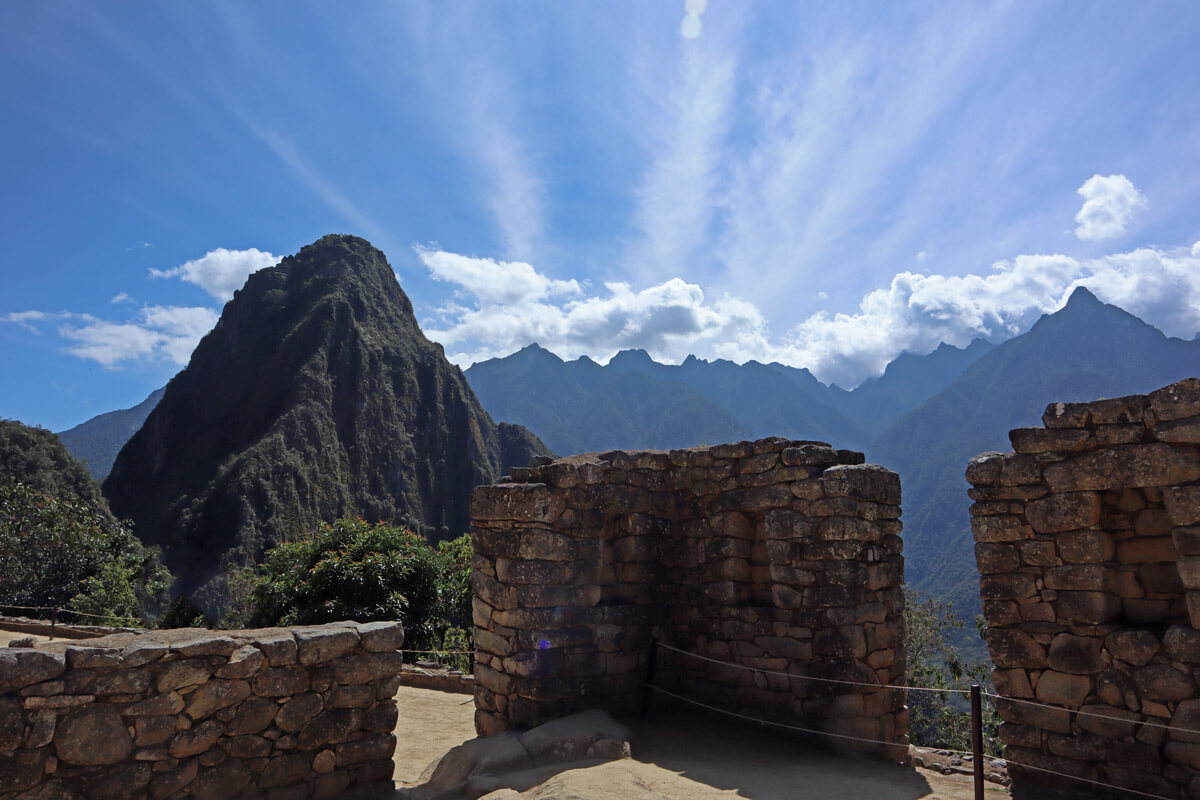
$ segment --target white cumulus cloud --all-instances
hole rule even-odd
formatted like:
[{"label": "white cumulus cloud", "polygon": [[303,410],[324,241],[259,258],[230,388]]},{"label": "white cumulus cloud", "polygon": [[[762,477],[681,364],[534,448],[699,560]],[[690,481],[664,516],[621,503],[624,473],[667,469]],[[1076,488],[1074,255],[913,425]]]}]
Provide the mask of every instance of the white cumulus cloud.
[{"label": "white cumulus cloud", "polygon": [[1084,198],[1084,203],[1075,217],[1077,224],[1075,235],[1081,240],[1094,241],[1112,238],[1121,234],[1125,231],[1135,211],[1147,204],[1146,198],[1125,175],[1102,176],[1095,174],[1084,183],[1076,192]]},{"label": "white cumulus cloud", "polygon": [[27,311],[9,313],[0,319],[26,328],[40,334],[39,324],[57,323],[55,330],[64,342],[64,351],[78,357],[94,361],[106,367],[115,368],[129,362],[148,361],[165,361],[181,366],[187,363],[196,344],[216,323],[218,315],[213,309],[203,307],[150,306],[141,308],[133,318],[122,320],[106,320],[87,313]]},{"label": "white cumulus cloud", "polygon": [[578,295],[583,290],[575,280],[562,281],[553,280],[536,272],[529,263],[497,261],[487,258],[476,258],[424,248],[417,248],[418,256],[436,280],[457,284],[484,304],[512,304],[530,300],[537,300],[556,295]]},{"label": "white cumulus cloud", "polygon": [[553,282],[525,263],[516,271],[518,287],[506,295],[492,283],[508,274],[493,261],[428,250],[422,256],[427,266],[456,264],[457,283],[463,287],[455,303],[447,304],[425,326],[429,336],[445,345],[453,360],[463,365],[508,354],[534,341],[567,359],[587,354],[603,362],[620,349],[643,348],[660,361],[677,362],[689,354],[735,360],[776,361],[810,369],[819,379],[849,388],[876,374],[903,351],[926,353],[943,342],[962,347],[979,336],[998,342],[1026,331],[1041,315],[1059,310],[1077,286],[1085,286],[1103,301],[1122,307],[1171,335],[1190,339],[1200,327],[1200,252],[1196,248],[1171,250],[1147,248],[1090,259],[1058,255],[1024,255],[994,264],[989,274],[952,276],[904,271],[894,276],[887,287],[867,292],[854,313],[815,313],[781,335],[772,336],[760,310],[742,298],[710,295],[699,286],[676,278],[638,290],[625,283],[605,283],[605,292],[585,296],[573,291],[559,300],[546,286],[574,281]]},{"label": "white cumulus cloud", "polygon": [[252,248],[244,250],[231,250],[224,248],[217,248],[196,259],[190,260],[179,266],[167,270],[150,269],[151,276],[158,278],[178,277],[203,289],[218,300],[228,301],[237,289],[241,288],[248,276],[259,269],[275,265],[280,259],[271,253]]}]

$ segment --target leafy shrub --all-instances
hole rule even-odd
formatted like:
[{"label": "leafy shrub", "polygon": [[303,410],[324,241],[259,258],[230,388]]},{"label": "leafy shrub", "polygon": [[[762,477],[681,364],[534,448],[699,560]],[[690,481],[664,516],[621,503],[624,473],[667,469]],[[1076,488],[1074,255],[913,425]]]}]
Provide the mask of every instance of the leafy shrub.
[{"label": "leafy shrub", "polygon": [[[991,663],[986,660],[964,663],[951,642],[963,625],[949,602],[922,597],[905,587],[906,655],[906,684],[911,687],[968,690],[971,684],[979,684],[984,692],[993,692],[990,679]],[[908,699],[909,711],[909,737],[917,745],[967,751],[972,750],[971,716],[968,702],[963,695],[934,692],[910,691]],[[984,752],[999,754],[998,728],[999,720],[994,705],[984,698],[983,713]],[[979,620],[979,635],[984,632]]]},{"label": "leafy shrub", "polygon": [[165,598],[172,577],[160,561],[157,549],[146,549],[126,525],[114,521],[100,502],[68,494],[56,497],[22,483],[0,486],[0,605],[58,607],[107,618],[110,623],[128,624],[129,619],[152,618]]},{"label": "leafy shrub", "polygon": [[341,519],[330,525],[323,525],[312,538],[283,544],[267,552],[262,575],[253,591],[251,623],[259,625],[313,624],[348,619],[360,621],[403,620],[407,647],[428,650],[438,645],[445,625],[439,588],[443,564],[455,559],[440,554],[421,537],[406,528],[383,523],[370,524],[360,519]]}]

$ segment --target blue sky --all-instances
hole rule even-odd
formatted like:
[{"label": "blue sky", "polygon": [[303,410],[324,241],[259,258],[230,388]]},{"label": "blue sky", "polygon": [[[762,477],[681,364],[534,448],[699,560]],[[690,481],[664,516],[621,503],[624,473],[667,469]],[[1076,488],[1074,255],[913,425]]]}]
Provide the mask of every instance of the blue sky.
[{"label": "blue sky", "polygon": [[537,341],[565,357],[606,358],[625,347],[644,347],[662,361],[698,356],[785,361],[848,387],[877,372],[899,352],[1017,334],[1081,285],[1184,339],[1200,331],[1200,11],[1193,2],[901,3],[710,2],[218,3],[6,3],[0,11],[0,225],[5,293],[0,298],[0,415],[59,430],[106,410],[133,405],[177,371],[244,276],[330,231],[361,234],[385,251],[428,334],[463,366]]}]

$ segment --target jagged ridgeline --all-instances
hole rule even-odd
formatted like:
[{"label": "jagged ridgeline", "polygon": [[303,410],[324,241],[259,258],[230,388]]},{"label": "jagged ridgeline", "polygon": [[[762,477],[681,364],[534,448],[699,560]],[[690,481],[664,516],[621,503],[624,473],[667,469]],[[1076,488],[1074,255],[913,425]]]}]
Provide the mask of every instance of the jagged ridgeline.
[{"label": "jagged ridgeline", "polygon": [[519,425],[495,424],[479,404],[459,369],[447,361],[441,346],[425,338],[384,254],[359,237],[330,235],[252,276],[227,304],[215,328],[199,343],[187,367],[168,384],[162,400],[119,454],[103,487],[115,514],[134,520],[136,532],[148,543],[162,545],[182,591],[212,607],[220,606],[224,572],[230,565],[256,563],[266,548],[284,540],[307,536],[320,522],[350,516],[408,524],[435,540],[464,532],[469,527],[469,495],[475,485],[492,482],[512,465],[526,465],[531,456],[548,452],[538,439]]}]

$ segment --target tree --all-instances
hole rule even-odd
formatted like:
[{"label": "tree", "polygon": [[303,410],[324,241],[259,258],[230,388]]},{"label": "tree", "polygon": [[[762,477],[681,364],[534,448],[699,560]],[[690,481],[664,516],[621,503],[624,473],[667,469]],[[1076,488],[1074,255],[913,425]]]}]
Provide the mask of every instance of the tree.
[{"label": "tree", "polygon": [[382,523],[371,524],[359,519],[339,519],[331,525],[323,525],[312,538],[280,545],[267,552],[262,573],[252,593],[253,604],[252,625],[309,624],[350,619],[358,621],[403,620],[406,632],[406,644],[418,649],[436,646],[440,627],[438,583],[441,571],[437,552],[422,537],[403,527]]},{"label": "tree", "polygon": [[125,524],[113,521],[101,502],[68,494],[58,497],[22,483],[0,486],[0,604],[36,607],[57,607],[108,618],[108,622],[128,624],[129,619],[152,618],[165,597],[172,578],[159,559],[158,550],[145,548]]},{"label": "tree", "polygon": [[[950,641],[963,626],[949,602],[921,597],[905,586],[906,658],[906,684],[911,687],[968,690],[971,683],[979,684],[984,691],[993,691],[990,679],[991,664],[987,659],[964,664]],[[972,746],[970,710],[962,695],[942,692],[909,691],[909,737],[917,745],[968,751]],[[984,751],[998,755],[998,717],[993,704],[985,702],[983,709]],[[982,620],[977,620],[978,633],[983,636]]]}]

